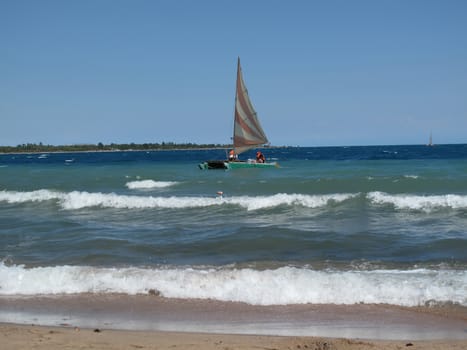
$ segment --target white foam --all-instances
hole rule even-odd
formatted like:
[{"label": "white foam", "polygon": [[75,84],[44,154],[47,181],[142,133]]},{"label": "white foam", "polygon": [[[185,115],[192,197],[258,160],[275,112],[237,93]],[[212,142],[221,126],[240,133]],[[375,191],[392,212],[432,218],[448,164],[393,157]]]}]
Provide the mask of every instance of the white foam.
[{"label": "white foam", "polygon": [[413,179],[417,179],[420,177],[417,175],[404,175],[405,178]]},{"label": "white foam", "polygon": [[169,197],[137,196],[120,195],[112,193],[108,194],[100,193],[92,193],[75,191],[67,194],[60,203],[64,209],[80,209],[90,207],[102,207],[107,208],[130,209],[166,208],[171,209],[190,208],[205,207],[219,204],[219,200],[216,198],[192,197],[177,197],[173,196]]},{"label": "white foam", "polygon": [[0,201],[5,201],[9,203],[14,203],[35,202],[39,202],[62,198],[63,194],[55,191],[47,190],[42,189],[42,190],[31,191],[27,192],[11,191],[5,191],[7,190],[0,191]]},{"label": "white foam", "polygon": [[418,195],[396,194],[389,194],[377,191],[375,192],[371,192],[367,194],[367,198],[373,203],[378,204],[388,204],[392,205],[397,209],[407,209],[429,211],[436,209],[448,208],[455,209],[467,209],[467,195],[457,195],[453,194],[424,196]]},{"label": "white foam", "polygon": [[160,188],[164,188],[176,185],[179,182],[169,181],[156,181],[152,180],[148,179],[150,180],[131,181],[126,183],[126,186],[130,189],[145,189]]},{"label": "white foam", "polygon": [[335,203],[340,203],[354,197],[358,196],[358,194],[340,194],[318,195],[290,194],[281,193],[269,196],[264,196],[250,197],[250,196],[226,198],[224,200],[228,203],[240,205],[248,210],[255,210],[275,207],[283,205],[292,206],[301,206],[311,208],[323,207]]},{"label": "white foam", "polygon": [[[0,201],[12,203],[38,202],[55,200],[64,209],[70,210],[94,207],[129,209],[160,208],[176,209],[189,208],[199,208],[211,206],[228,205],[238,206],[247,210],[257,210],[285,206],[300,206],[310,208],[318,208],[338,204],[359,196],[361,194],[340,193],[321,195],[293,194],[280,193],[267,196],[226,196],[218,197],[214,195],[209,197],[203,196],[171,196],[167,197],[161,196],[124,195],[113,193],[89,192],[81,191],[63,192],[43,189],[34,191],[0,191]],[[378,205],[391,205],[397,209],[403,209],[429,211],[440,209],[467,209],[467,195],[448,194],[427,196],[404,194],[392,194],[376,191],[366,194],[367,199],[372,203]],[[147,185],[140,184],[142,188]],[[137,183],[144,183],[145,180]]]},{"label": "white foam", "polygon": [[184,208],[198,208],[210,206],[229,205],[234,205],[239,206],[248,210],[254,210],[277,207],[282,205],[293,206],[302,206],[312,208],[317,208],[342,202],[359,195],[357,194],[340,194],[318,195],[290,194],[277,194],[269,196],[249,196],[217,197],[197,197],[179,196],[164,197],[125,195],[121,195],[113,193],[104,193],[98,192],[94,193],[78,191],[74,191],[67,193],[45,190],[39,190],[30,192],[0,191],[0,201],[6,201],[10,203],[21,203],[29,201],[35,202],[40,201],[57,200],[63,209],[71,210],[92,207],[98,207],[128,209],[161,208],[171,208],[175,209]]},{"label": "white foam", "polygon": [[416,306],[431,303],[451,302],[467,306],[467,296],[465,292],[467,284],[467,271],[418,269],[406,271],[391,270],[355,271],[318,271],[307,268],[283,267],[272,270],[265,270],[218,268],[195,269],[191,268],[99,268],[83,266],[65,266],[26,268],[22,266],[6,266],[2,263],[0,267],[0,295],[72,294],[76,293],[119,293],[132,294],[146,293],[153,288],[169,298],[195,298],[242,302],[257,305],[278,305],[312,303],[350,304],[363,303],[384,303],[407,306]]}]

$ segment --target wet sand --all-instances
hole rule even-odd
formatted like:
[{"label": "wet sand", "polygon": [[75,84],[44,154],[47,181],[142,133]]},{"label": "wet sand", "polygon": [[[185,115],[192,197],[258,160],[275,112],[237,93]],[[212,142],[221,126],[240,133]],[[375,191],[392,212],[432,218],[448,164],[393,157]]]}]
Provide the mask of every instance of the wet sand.
[{"label": "wet sand", "polygon": [[363,349],[467,349],[467,308],[455,306],[409,308],[386,305],[314,305],[260,306],[204,300],[182,300],[162,298],[156,295],[133,296],[123,295],[94,295],[81,295],[26,297],[0,297],[0,326],[3,349],[48,349],[81,348],[120,349],[142,348],[163,349],[169,348],[190,349]]},{"label": "wet sand", "polygon": [[218,334],[174,332],[148,331],[135,331],[88,329],[61,327],[46,327],[4,324],[0,324],[1,349],[5,350],[38,349],[56,350],[69,349],[99,349],[103,350],[112,349],[191,349],[195,350],[232,349],[274,349],[281,350],[302,349],[325,350],[379,350],[421,349],[430,350],[456,350],[467,349],[467,340],[396,341],[346,339],[315,337],[289,337],[273,336]]}]

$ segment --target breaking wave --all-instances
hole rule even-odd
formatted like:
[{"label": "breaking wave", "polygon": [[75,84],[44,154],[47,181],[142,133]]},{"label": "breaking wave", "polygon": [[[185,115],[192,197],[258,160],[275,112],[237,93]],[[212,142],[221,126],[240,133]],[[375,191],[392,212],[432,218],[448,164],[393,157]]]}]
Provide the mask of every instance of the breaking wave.
[{"label": "breaking wave", "polygon": [[126,183],[126,187],[130,189],[146,189],[161,188],[165,188],[173,186],[177,184],[179,182],[169,181],[164,181],[144,180],[140,180],[138,181],[134,181],[128,182]]},{"label": "breaking wave", "polygon": [[372,203],[382,205],[387,204],[392,205],[397,209],[406,209],[428,211],[439,209],[451,208],[452,209],[467,209],[467,195],[445,194],[447,195],[429,195],[425,196],[419,195],[397,194],[389,194],[382,192],[375,191],[367,194],[367,197]]},{"label": "breaking wave", "polygon": [[5,201],[9,203],[39,202],[43,201],[56,200],[60,204],[62,208],[70,210],[91,207],[118,208],[123,209],[164,208],[178,209],[179,208],[198,208],[210,206],[229,205],[236,205],[249,210],[255,210],[276,207],[282,205],[298,205],[306,207],[315,208],[324,206],[335,203],[339,203],[357,196],[357,194],[306,195],[300,194],[277,194],[269,196],[246,196],[220,197],[197,197],[181,196],[161,197],[147,196],[121,195],[113,193],[95,193],[75,191],[67,193],[48,190],[39,190],[27,192],[5,191],[0,191],[0,201]]},{"label": "breaking wave", "polygon": [[85,266],[62,266],[26,268],[20,265],[7,266],[0,262],[0,295],[70,294],[81,293],[123,293],[132,295],[157,291],[162,296],[169,298],[193,298],[243,302],[254,305],[279,305],[313,303],[347,304],[366,303],[383,303],[407,306],[416,306],[437,303],[456,303],[467,307],[467,297],[465,293],[467,282],[467,271],[418,269],[408,270],[376,270],[362,271],[314,270],[309,268],[287,267],[265,270],[257,270],[249,268],[235,269],[226,267],[214,268],[100,268]]},{"label": "breaking wave", "polygon": [[[165,208],[170,209],[199,208],[211,206],[235,205],[248,210],[255,210],[271,208],[282,206],[300,206],[308,208],[318,208],[338,204],[357,198],[365,198],[371,205],[391,205],[397,210],[408,210],[431,211],[443,209],[467,209],[467,195],[448,194],[439,195],[390,194],[377,191],[371,192],[364,195],[357,193],[318,194],[314,195],[281,193],[265,196],[233,196],[227,197],[217,196],[159,196],[125,195],[113,193],[90,192],[82,191],[62,192],[44,189],[26,192],[0,190],[0,201],[11,203],[40,202],[54,200],[64,209],[70,210],[94,207],[126,209]],[[174,183],[157,182],[150,180],[136,181],[132,188],[148,188],[153,185],[161,187],[174,185]]]}]

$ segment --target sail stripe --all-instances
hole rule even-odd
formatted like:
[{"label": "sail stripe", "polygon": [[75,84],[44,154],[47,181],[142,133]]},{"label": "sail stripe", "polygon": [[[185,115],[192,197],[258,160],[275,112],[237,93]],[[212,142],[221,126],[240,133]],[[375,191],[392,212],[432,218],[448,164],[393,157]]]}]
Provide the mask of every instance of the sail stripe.
[{"label": "sail stripe", "polygon": [[237,141],[241,143],[243,145],[253,146],[257,146],[257,143],[255,142],[250,141],[241,137],[237,137]]},{"label": "sail stripe", "polygon": [[256,113],[249,99],[248,92],[247,92],[241,75],[240,74],[239,79],[237,86],[237,107],[239,107],[248,114],[247,116],[248,118],[252,118]]},{"label": "sail stripe", "polygon": [[241,67],[240,65],[240,61],[238,58],[236,93],[234,132],[234,147],[238,154],[256,146],[264,144],[268,142],[267,138],[260,124],[253,106],[249,97],[243,80]]},{"label": "sail stripe", "polygon": [[254,109],[249,109],[246,105],[247,101],[245,101],[245,96],[240,96],[237,100],[237,109],[238,115],[235,117],[239,118],[248,123],[250,129],[253,130],[254,128],[258,139],[263,139],[265,138],[260,126],[259,127]]},{"label": "sail stripe", "polygon": [[249,135],[250,136],[246,138],[248,138],[250,142],[256,142],[256,144],[260,144],[267,143],[267,141],[263,136],[258,133],[258,130],[253,129],[247,124],[245,120],[241,118],[239,112],[237,111],[236,123],[238,123],[242,132],[243,135],[245,136]]},{"label": "sail stripe", "polygon": [[241,72],[242,72],[241,67],[239,67],[238,75],[237,94],[237,109],[241,109],[244,113],[240,113],[240,117],[244,120],[249,122],[250,128],[256,129],[256,136],[260,141],[266,138],[257,118],[256,113],[247,92]]},{"label": "sail stripe", "polygon": [[[257,130],[251,128],[245,120],[241,119],[241,117],[237,117],[236,124],[236,128],[237,130],[234,136],[241,136],[246,139],[248,140],[248,144],[254,145],[258,145],[262,144],[267,143],[267,139],[258,134]],[[237,146],[242,146],[241,144]]]}]

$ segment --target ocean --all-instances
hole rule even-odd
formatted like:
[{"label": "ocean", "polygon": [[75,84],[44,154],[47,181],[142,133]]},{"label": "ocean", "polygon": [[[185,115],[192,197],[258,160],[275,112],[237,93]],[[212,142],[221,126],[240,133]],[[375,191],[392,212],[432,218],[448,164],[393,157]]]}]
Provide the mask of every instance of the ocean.
[{"label": "ocean", "polygon": [[[279,162],[280,169],[199,170],[198,165],[203,160],[225,158],[225,150],[133,151],[0,155],[0,296],[89,295],[142,295],[155,294],[170,299],[229,301],[256,305],[334,304],[338,305],[383,304],[402,306],[453,305],[467,306],[467,145],[438,145],[434,146],[288,147],[263,149],[267,158]],[[254,155],[253,151],[242,156],[243,160]]]}]

